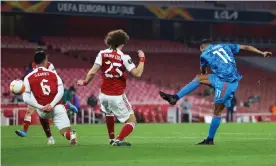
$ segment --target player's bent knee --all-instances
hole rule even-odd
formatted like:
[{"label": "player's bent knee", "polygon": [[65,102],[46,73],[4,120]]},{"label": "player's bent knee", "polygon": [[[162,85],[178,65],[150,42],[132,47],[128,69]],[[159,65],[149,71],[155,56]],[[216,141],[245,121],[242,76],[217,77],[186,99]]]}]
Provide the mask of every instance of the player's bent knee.
[{"label": "player's bent knee", "polygon": [[223,111],[218,110],[214,110],[214,115],[217,116],[221,116],[222,112]]},{"label": "player's bent knee", "polygon": [[126,123],[135,123],[136,124],[137,123],[136,118],[134,114],[130,114],[130,116],[128,120],[127,119]]},{"label": "player's bent knee", "polygon": [[197,76],[193,79],[196,80],[197,79],[200,83],[204,83],[209,82],[209,76],[207,75],[195,75]]},{"label": "player's bent knee", "polygon": [[65,135],[63,134],[69,130],[70,131],[71,131],[71,127],[67,127],[60,129],[60,133],[63,135]]},{"label": "player's bent knee", "polygon": [[105,113],[105,116],[114,116],[114,114],[112,113]]},{"label": "player's bent knee", "polygon": [[36,109],[32,107],[28,107],[27,111],[26,112],[25,116],[31,116],[36,110]]},{"label": "player's bent knee", "polygon": [[34,113],[32,111],[27,110],[25,116],[30,116]]},{"label": "player's bent knee", "polygon": [[223,105],[225,104],[217,104],[215,105],[214,114],[216,116],[221,116],[222,113],[225,106]]}]

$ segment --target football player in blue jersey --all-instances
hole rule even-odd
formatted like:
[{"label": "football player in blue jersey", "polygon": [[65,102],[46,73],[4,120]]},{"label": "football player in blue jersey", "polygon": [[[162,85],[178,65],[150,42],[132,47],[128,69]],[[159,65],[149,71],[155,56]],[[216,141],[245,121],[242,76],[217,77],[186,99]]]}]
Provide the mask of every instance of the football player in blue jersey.
[{"label": "football player in blue jersey", "polygon": [[[212,120],[210,125],[208,137],[198,144],[202,145],[214,145],[214,140],[215,134],[220,124],[221,120],[221,115],[224,107],[230,107],[231,102],[233,95],[237,90],[242,76],[238,73],[235,60],[234,54],[239,53],[240,50],[244,50],[256,53],[261,55],[264,57],[268,57],[273,54],[270,52],[263,52],[252,46],[235,44],[212,44],[212,40],[205,39],[201,42],[200,49],[202,53],[200,57],[200,68],[201,74],[197,75],[191,82],[186,85],[177,93],[173,95],[164,93],[165,92],[159,92],[161,97],[172,105],[175,105],[178,100],[198,88],[200,84],[212,86],[215,90],[214,102],[215,106]],[[207,74],[207,67],[210,67],[214,74]]]}]

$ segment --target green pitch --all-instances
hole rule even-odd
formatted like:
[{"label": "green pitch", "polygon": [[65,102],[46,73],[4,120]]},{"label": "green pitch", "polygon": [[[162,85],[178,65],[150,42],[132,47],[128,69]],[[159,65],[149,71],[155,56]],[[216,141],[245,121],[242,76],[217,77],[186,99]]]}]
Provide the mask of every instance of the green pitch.
[{"label": "green pitch", "polygon": [[[276,123],[266,123],[262,124],[222,124],[218,132],[215,146],[196,146],[195,143],[202,140],[207,134],[208,128],[208,124],[138,124],[134,132],[127,140],[133,143],[133,147],[109,147],[108,142],[105,125],[78,125],[73,127],[77,130],[79,144],[75,147],[70,147],[67,141],[60,135],[53,125],[52,132],[57,144],[53,146],[46,145],[47,141],[40,126],[31,126],[27,138],[20,138],[14,134],[14,130],[22,127],[2,127],[2,142],[1,153],[2,166],[123,166],[221,166],[276,166]],[[118,125],[115,132],[118,133],[121,125]]]}]

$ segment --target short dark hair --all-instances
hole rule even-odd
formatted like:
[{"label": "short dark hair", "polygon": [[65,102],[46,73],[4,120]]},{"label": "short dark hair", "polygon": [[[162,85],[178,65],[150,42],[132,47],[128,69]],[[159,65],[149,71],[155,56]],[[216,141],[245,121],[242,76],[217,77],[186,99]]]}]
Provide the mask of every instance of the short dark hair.
[{"label": "short dark hair", "polygon": [[34,60],[35,64],[41,64],[47,57],[45,53],[42,49],[37,49],[34,56]]},{"label": "short dark hair", "polygon": [[210,39],[203,39],[200,44],[201,47],[203,44],[212,44],[212,40]]},{"label": "short dark hair", "polygon": [[125,32],[121,29],[117,30],[114,30],[109,32],[106,37],[105,40],[105,44],[113,49],[115,49],[121,45],[126,44],[127,44],[127,43],[129,39],[129,37],[126,32]]}]

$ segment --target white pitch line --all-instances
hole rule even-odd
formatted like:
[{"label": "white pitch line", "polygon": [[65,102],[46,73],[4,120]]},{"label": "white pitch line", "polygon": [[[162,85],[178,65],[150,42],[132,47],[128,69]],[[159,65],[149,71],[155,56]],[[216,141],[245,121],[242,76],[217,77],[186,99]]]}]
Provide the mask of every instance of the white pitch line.
[{"label": "white pitch line", "polygon": [[[179,137],[168,136],[152,137],[138,137],[134,136],[130,138],[139,139],[163,139],[161,138],[166,139],[196,139],[200,138],[199,139],[203,137],[193,137],[177,136]],[[219,137],[221,139],[237,140],[276,140],[276,138],[270,137],[254,137],[250,138],[246,137]]]},{"label": "white pitch line", "polygon": [[[276,135],[276,133],[222,133],[218,132],[216,135],[217,136],[222,136],[224,137],[229,136],[227,137],[233,136],[233,137],[239,136],[243,137],[242,136],[246,137],[250,136],[269,137],[274,137],[272,136]],[[194,135],[198,136],[205,135],[207,136],[208,134],[207,132],[197,133],[191,133],[179,132],[175,132],[172,134],[170,135],[183,136],[190,135]]]},{"label": "white pitch line", "polygon": [[271,135],[275,134],[276,136],[276,133],[219,133],[217,134],[231,135],[246,135],[244,136],[251,135]]},{"label": "white pitch line", "polygon": [[[154,139],[158,140],[163,139],[200,139],[204,137],[187,136],[150,136],[146,137],[140,136],[130,136],[130,138],[137,139]],[[245,137],[231,137],[219,136],[219,139],[236,140],[276,140],[276,138],[274,137],[246,137],[246,134]],[[88,138],[92,139],[96,137],[99,138],[104,137],[105,140],[107,137],[107,135],[98,135],[92,136],[94,135],[89,136],[85,135],[87,136],[79,136],[79,138]],[[32,138],[45,138],[46,140],[45,136],[29,136]],[[2,136],[2,138],[16,138],[16,136]]]}]

